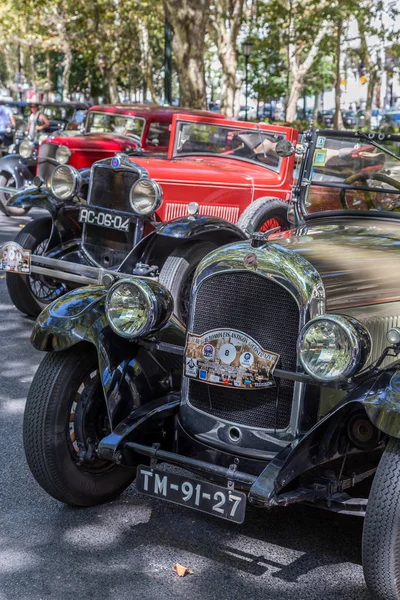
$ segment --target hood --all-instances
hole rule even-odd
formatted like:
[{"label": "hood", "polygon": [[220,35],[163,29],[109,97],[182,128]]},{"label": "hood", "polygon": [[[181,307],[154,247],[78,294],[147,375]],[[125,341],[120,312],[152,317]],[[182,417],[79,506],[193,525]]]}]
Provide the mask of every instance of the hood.
[{"label": "hood", "polygon": [[97,149],[115,151],[126,151],[129,149],[134,149],[139,146],[139,142],[136,140],[127,136],[120,136],[113,134],[105,134],[99,133],[97,134],[79,135],[73,136],[61,135],[53,136],[45,141],[48,143],[66,146],[72,150],[80,150],[80,151]]},{"label": "hood", "polygon": [[326,292],[328,311],[400,300],[400,220],[363,218],[347,219],[331,218],[309,222],[301,228],[270,236],[269,240],[300,254],[314,266],[322,277]]},{"label": "hood", "polygon": [[230,158],[216,157],[191,157],[171,159],[135,158],[131,159],[146,169],[151,177],[160,183],[167,182],[189,182],[193,184],[208,183],[216,184],[222,183],[226,185],[245,184],[252,188],[255,178],[264,182],[277,185],[280,181],[278,174],[264,167],[251,163]]}]

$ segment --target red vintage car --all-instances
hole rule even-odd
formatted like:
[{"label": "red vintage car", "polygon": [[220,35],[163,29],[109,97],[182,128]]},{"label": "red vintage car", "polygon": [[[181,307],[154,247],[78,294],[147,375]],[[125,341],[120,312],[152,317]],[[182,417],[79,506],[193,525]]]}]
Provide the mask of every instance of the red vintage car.
[{"label": "red vintage car", "polygon": [[[269,229],[275,226],[287,227],[286,214],[293,183],[294,158],[293,149],[298,137],[298,131],[292,128],[220,119],[181,113],[173,116],[171,135],[167,157],[163,158],[149,157],[136,157],[132,159],[147,170],[150,177],[159,183],[163,191],[163,202],[156,214],[158,219],[164,222],[187,214],[188,203],[195,202],[199,204],[199,214],[219,217],[238,225],[250,235],[257,230]],[[282,152],[276,153],[277,144],[288,147],[288,157],[282,157]]]},{"label": "red vintage car", "polygon": [[161,154],[166,154],[168,150],[172,118],[177,113],[184,113],[194,114],[202,118],[212,116],[220,120],[225,116],[205,111],[198,111],[181,108],[142,104],[133,105],[103,105],[91,107],[88,111],[82,134],[70,136],[68,132],[62,132],[47,139],[40,145],[37,169],[37,174],[48,184],[52,173],[57,164],[68,164],[78,169],[91,167],[93,163],[103,158],[109,157],[121,152],[128,153],[137,150],[144,153]]}]

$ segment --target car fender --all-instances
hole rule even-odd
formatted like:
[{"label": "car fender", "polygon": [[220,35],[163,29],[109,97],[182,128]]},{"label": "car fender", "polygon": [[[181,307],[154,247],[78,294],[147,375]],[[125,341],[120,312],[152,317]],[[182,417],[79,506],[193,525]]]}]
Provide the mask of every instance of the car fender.
[{"label": "car fender", "polygon": [[34,161],[30,158],[26,160],[19,155],[9,154],[0,159],[0,173],[10,173],[15,179],[17,188],[23,187],[27,182],[31,182],[34,176],[29,168],[36,165],[36,161]]},{"label": "car fender", "polygon": [[[382,407],[374,412],[377,399],[387,399],[387,391],[393,372],[385,371],[368,379],[350,392],[341,403],[336,406],[311,428],[300,440],[296,440],[282,449],[264,469],[250,490],[249,498],[254,504],[270,507],[278,504],[278,497],[281,490],[306,471],[328,462],[333,459],[342,456],[348,452],[347,444],[341,444],[340,440],[346,433],[347,424],[353,415],[360,414],[370,419],[378,430],[388,433],[381,427],[393,417],[393,413],[386,415]],[[400,393],[399,393],[395,416],[398,425],[389,429],[397,434],[393,437],[400,437]]]},{"label": "car fender", "polygon": [[54,220],[56,217],[58,211],[62,204],[54,198],[50,190],[34,187],[22,190],[13,195],[7,205],[17,208],[29,208],[33,207],[40,208],[47,210]]},{"label": "car fender", "polygon": [[44,309],[37,319],[31,337],[31,342],[36,349],[44,351],[62,351],[77,345],[76,353],[85,352],[85,344],[89,343],[95,346],[98,355],[101,378],[112,429],[135,409],[170,392],[172,388],[179,385],[182,369],[182,357],[180,353],[175,355],[167,351],[169,347],[184,346],[185,329],[179,321],[172,317],[163,328],[152,337],[167,346],[165,350],[150,349],[145,342],[125,340],[113,332],[108,323],[105,313],[105,298],[108,290],[104,287],[93,286],[70,291]]},{"label": "car fender", "polygon": [[166,259],[178,246],[192,242],[202,242],[207,241],[220,246],[233,242],[247,239],[245,233],[235,225],[221,219],[209,216],[191,216],[180,218],[157,225],[156,229],[140,241],[122,263],[119,270],[123,272],[132,272],[138,262],[162,266]]}]

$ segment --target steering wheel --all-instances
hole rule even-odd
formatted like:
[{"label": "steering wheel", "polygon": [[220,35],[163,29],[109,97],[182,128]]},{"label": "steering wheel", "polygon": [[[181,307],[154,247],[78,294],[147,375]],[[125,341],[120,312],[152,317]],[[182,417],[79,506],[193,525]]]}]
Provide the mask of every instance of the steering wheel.
[{"label": "steering wheel", "polygon": [[[367,182],[370,180],[380,181],[386,183],[392,187],[400,191],[400,182],[396,180],[389,176],[382,173],[366,172],[360,172],[354,174],[347,178],[344,182],[345,184],[350,185],[358,181],[362,182],[363,181]],[[341,205],[343,209],[350,209],[350,208],[346,200],[346,189],[340,189],[339,197]],[[376,208],[372,201],[367,199],[368,209],[372,208]]]}]

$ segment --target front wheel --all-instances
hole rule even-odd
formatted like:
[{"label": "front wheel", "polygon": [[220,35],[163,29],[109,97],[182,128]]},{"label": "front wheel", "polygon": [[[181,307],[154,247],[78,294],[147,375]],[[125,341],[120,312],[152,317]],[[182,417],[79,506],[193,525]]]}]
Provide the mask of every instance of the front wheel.
[{"label": "front wheel", "polygon": [[265,232],[278,227],[283,231],[289,230],[290,225],[287,217],[288,203],[278,198],[269,197],[267,198],[261,198],[255,201],[245,209],[239,218],[236,224],[249,238],[257,231]]},{"label": "front wheel", "polygon": [[[36,317],[47,305],[65,293],[66,289],[65,285],[59,281],[53,280],[37,274],[23,275],[12,273],[6,273],[6,279],[7,287],[11,300],[19,311],[30,316]],[[29,222],[19,233],[16,237],[14,241],[22,246],[26,250],[30,250],[33,254],[38,255],[45,254],[48,248],[48,241],[51,235],[52,221],[50,217],[42,217]]]},{"label": "front wheel", "polygon": [[[10,196],[12,195],[0,190],[0,207],[4,214],[8,216],[22,216],[26,214],[30,209],[30,207],[24,208],[20,208],[12,207],[7,205],[8,200],[12,197]],[[17,191],[16,186],[16,182],[14,177],[11,173],[3,172],[0,175],[0,186],[10,188],[11,192]]]},{"label": "front wheel", "polygon": [[112,500],[120,494],[134,480],[135,470],[118,466],[113,463],[97,459],[95,451],[100,440],[110,432],[105,400],[100,378],[96,352],[89,347],[80,352],[74,347],[65,351],[47,354],[37,371],[30,388],[25,409],[23,429],[24,448],[29,467],[36,480],[46,492],[61,502],[75,506],[89,506]]},{"label": "front wheel", "polygon": [[400,600],[400,440],[392,438],[388,443],[375,475],[368,501],[363,533],[362,554],[362,559],[365,579],[372,598],[376,600]]}]

